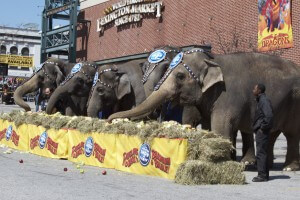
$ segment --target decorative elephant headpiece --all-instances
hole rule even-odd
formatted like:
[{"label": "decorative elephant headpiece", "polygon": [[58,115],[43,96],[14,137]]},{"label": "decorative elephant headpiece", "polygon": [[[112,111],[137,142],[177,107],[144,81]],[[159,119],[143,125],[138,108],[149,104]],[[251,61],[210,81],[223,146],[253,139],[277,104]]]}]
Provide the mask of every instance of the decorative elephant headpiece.
[{"label": "decorative elephant headpiece", "polygon": [[170,63],[175,55],[180,52],[180,48],[175,47],[165,46],[166,47],[161,47],[157,49],[151,53],[150,54],[147,61],[144,63],[143,67],[144,75],[142,81],[143,85],[144,84],[148,81],[149,77],[151,74],[157,67],[160,63],[165,62],[168,64]]},{"label": "decorative elephant headpiece", "polygon": [[67,96],[76,96],[76,98],[84,97],[88,97],[93,81],[95,72],[96,72],[97,67],[96,63],[92,62],[80,62],[73,66],[73,67],[70,72],[66,78],[57,88],[52,95],[49,101],[47,106],[46,111],[49,114],[53,113],[56,103],[62,99]]},{"label": "decorative elephant headpiece", "polygon": [[39,66],[38,67],[37,66],[35,71],[30,78],[17,88],[14,94],[14,99],[16,104],[23,108],[27,111],[31,110],[28,104],[24,102],[22,96],[28,93],[33,92],[39,89],[41,89],[43,94],[39,96],[39,100],[50,97],[51,93],[46,95],[44,91],[48,88],[51,92],[57,88],[60,83],[64,80],[64,76],[62,68],[66,65],[64,61],[54,58],[50,58]]},{"label": "decorative elephant headpiece", "polygon": [[131,84],[128,75],[124,73],[119,72],[119,71],[116,65],[107,65],[105,66],[99,67],[97,72],[96,72],[94,77],[92,91],[91,89],[91,94],[92,94],[96,86],[101,86],[101,89],[98,89],[97,93],[98,92],[100,96],[106,95],[105,94],[105,89],[107,89],[111,91],[113,90],[118,100],[119,100],[131,92]]},{"label": "decorative elephant headpiece", "polygon": [[39,64],[41,65],[37,67],[36,66],[35,71],[32,76],[33,76],[36,74],[44,78],[44,83],[48,82],[51,85],[55,85],[55,88],[63,81],[65,77],[62,72],[61,68],[63,67],[65,63],[61,60],[53,58],[52,58],[50,59],[49,59],[43,63]]},{"label": "decorative elephant headpiece", "polygon": [[[181,52],[176,55],[170,64],[169,68],[154,89],[155,91],[158,90],[163,83],[169,76],[175,68],[176,69],[181,64],[187,71],[190,77],[194,79],[200,86],[203,94],[209,88],[215,84],[219,82],[224,82],[222,71],[220,67],[217,63],[213,61],[214,58],[212,54],[200,48],[196,48],[185,52]],[[197,54],[197,56],[186,59],[190,54]],[[192,65],[186,64],[192,62]],[[193,58],[193,60],[190,59]]]},{"label": "decorative elephant headpiece", "polygon": [[82,74],[86,77],[88,82],[92,82],[94,79],[94,74],[97,67],[96,63],[90,62],[79,62],[81,63],[77,63],[72,69],[70,73],[66,78],[60,85],[64,85],[65,84],[77,74]]},{"label": "decorative elephant headpiece", "polygon": [[146,115],[168,100],[174,101],[175,100],[185,105],[195,105],[201,101],[202,95],[210,88],[219,82],[223,82],[223,74],[221,68],[214,60],[215,60],[211,54],[199,48],[196,48],[189,51],[178,53],[171,62],[166,72],[161,79],[150,96],[144,101],[141,104],[130,110],[112,114],[108,119],[108,122],[116,118],[139,118]]}]

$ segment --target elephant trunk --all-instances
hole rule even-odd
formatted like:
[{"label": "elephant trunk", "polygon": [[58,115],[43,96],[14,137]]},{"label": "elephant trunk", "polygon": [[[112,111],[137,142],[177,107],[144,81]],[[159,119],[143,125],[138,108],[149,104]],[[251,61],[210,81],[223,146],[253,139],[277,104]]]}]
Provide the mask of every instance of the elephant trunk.
[{"label": "elephant trunk", "polygon": [[62,86],[59,86],[54,92],[51,96],[48,102],[48,104],[46,108],[46,113],[49,114],[53,114],[56,102],[65,96],[68,92],[68,87],[65,85]]},{"label": "elephant trunk", "polygon": [[92,98],[89,102],[88,105],[87,112],[87,116],[95,118],[98,118],[98,113],[102,110],[100,104],[102,103],[92,100],[96,97],[93,97],[95,95],[93,94]]},{"label": "elephant trunk", "polygon": [[94,118],[98,118],[98,116],[99,110],[97,109],[93,109],[90,107],[88,107],[87,112],[87,116]]},{"label": "elephant trunk", "polygon": [[143,117],[152,112],[153,112],[154,109],[160,105],[168,98],[169,94],[170,93],[166,90],[162,90],[164,91],[156,91],[151,94],[143,103],[136,107],[128,111],[120,112],[113,114],[108,118],[109,123],[110,122],[114,119],[119,118],[130,118],[139,119]]},{"label": "elephant trunk", "polygon": [[25,109],[25,111],[31,111],[31,109],[29,105],[24,101],[22,97],[26,94],[37,90],[38,88],[38,77],[39,76],[35,75],[33,77],[22,85],[18,87],[15,91],[13,96],[14,98],[15,103],[21,107]]},{"label": "elephant trunk", "polygon": [[164,74],[167,69],[170,62],[171,61],[166,60],[161,63],[156,68],[160,70],[154,70],[150,75],[148,78],[147,82],[144,84],[144,88],[146,96],[147,97],[149,97],[152,93],[156,85],[160,80]]}]

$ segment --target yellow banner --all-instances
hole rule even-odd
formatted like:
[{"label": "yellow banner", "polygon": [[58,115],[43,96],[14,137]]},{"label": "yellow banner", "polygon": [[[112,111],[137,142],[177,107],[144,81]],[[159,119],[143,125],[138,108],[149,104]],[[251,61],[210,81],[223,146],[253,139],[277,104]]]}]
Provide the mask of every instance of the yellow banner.
[{"label": "yellow banner", "polygon": [[77,130],[57,130],[51,129],[47,130],[43,127],[29,124],[27,125],[22,125],[17,128],[11,122],[0,120],[0,143],[1,143],[13,148],[25,151],[29,150],[30,153],[52,158],[68,158],[70,161],[79,163],[83,162],[87,165],[109,168],[114,168],[123,171],[138,174],[158,176],[170,179],[174,179],[177,170],[180,164],[186,160],[187,150],[187,139],[181,139],[154,138],[150,143],[143,143],[139,137],[120,134],[111,134],[93,133],[85,134],[81,133]]},{"label": "yellow banner", "polygon": [[143,143],[137,136],[117,135],[117,158],[116,169],[127,172],[150,175],[158,176],[170,179],[174,179],[177,169],[181,163],[186,160],[187,148],[187,139],[177,139],[155,138],[152,140],[151,144]]},{"label": "yellow banner", "polygon": [[7,55],[4,55],[0,54],[0,63],[4,63],[7,64],[8,62]]},{"label": "yellow banner", "polygon": [[109,168],[115,168],[116,146],[116,134],[105,134],[97,133],[83,134],[76,130],[69,130],[69,142],[68,159],[73,162],[83,162],[88,165]]},{"label": "yellow banner", "polygon": [[29,67],[33,67],[33,57],[29,56],[25,56],[11,55],[0,55],[0,63],[9,64],[7,65],[12,66]]},{"label": "yellow banner", "polygon": [[28,135],[27,126],[28,125],[24,124],[21,125],[17,128],[13,122],[5,121],[1,120],[0,123],[0,143],[5,145],[11,148],[20,150],[24,151],[28,151]]},{"label": "yellow banner", "polygon": [[285,48],[293,47],[293,40],[291,20],[291,1],[283,0],[258,0],[259,19],[258,26],[258,51],[267,51]]},{"label": "yellow banner", "polygon": [[53,129],[48,129],[47,131],[44,127],[28,124],[29,140],[29,152],[35,154],[42,156],[53,158],[67,158],[68,154],[68,130],[64,129],[57,130]]}]

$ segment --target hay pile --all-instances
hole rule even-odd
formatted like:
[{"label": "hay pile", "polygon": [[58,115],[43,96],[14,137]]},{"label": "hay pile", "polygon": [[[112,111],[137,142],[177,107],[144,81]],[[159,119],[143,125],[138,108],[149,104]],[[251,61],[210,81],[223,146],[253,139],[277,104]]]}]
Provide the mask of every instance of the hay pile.
[{"label": "hay pile", "polygon": [[177,171],[175,179],[175,183],[186,184],[241,184],[245,183],[245,175],[243,174],[244,166],[239,163],[231,161],[230,156],[233,149],[231,142],[209,131],[197,130],[173,121],[160,123],[156,121],[138,122],[133,122],[127,119],[115,119],[111,124],[107,123],[103,120],[87,117],[72,117],[64,116],[58,113],[52,115],[48,115],[44,113],[36,113],[17,111],[0,114],[0,119],[14,121],[16,126],[26,123],[44,127],[48,129],[53,128],[57,130],[62,128],[77,129],[83,133],[95,132],[113,134],[137,135],[143,141],[151,142],[154,137],[175,138],[186,138],[188,141],[187,161],[181,164]]},{"label": "hay pile", "polygon": [[176,174],[175,182],[181,184],[189,185],[210,184],[243,184],[245,181],[245,177],[243,173],[244,167],[239,163],[232,161],[228,161],[219,163],[207,162],[199,160],[188,160],[179,167]]}]

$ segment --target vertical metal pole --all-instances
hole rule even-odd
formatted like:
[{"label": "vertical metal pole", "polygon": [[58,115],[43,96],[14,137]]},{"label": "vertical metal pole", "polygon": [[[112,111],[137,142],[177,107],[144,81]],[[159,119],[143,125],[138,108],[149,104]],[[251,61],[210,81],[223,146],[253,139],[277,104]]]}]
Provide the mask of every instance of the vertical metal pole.
[{"label": "vertical metal pole", "polygon": [[72,0],[70,7],[70,21],[69,44],[69,61],[75,63],[76,61],[76,50],[77,36],[76,31],[77,33],[77,14],[78,0]]},{"label": "vertical metal pole", "polygon": [[41,43],[41,56],[40,61],[41,63],[46,61],[47,57],[46,48],[46,32],[48,29],[48,20],[46,15],[47,11],[47,10],[49,7],[49,0],[45,0],[45,5],[44,9],[42,13],[42,26]]}]

